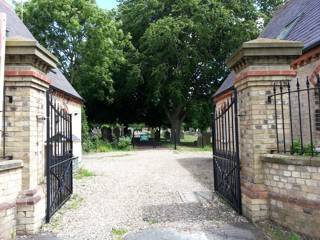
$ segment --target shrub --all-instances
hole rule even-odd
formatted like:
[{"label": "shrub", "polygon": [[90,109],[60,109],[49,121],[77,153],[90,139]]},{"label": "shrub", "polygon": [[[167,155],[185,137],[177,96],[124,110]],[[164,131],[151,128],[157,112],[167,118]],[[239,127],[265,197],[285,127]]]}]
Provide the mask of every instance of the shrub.
[{"label": "shrub", "polygon": [[84,107],[83,106],[81,111],[82,123],[82,147],[85,152],[89,152],[92,147],[93,147],[92,144],[93,144],[90,137],[89,132],[89,125],[87,119],[86,112]]},{"label": "shrub", "polygon": [[295,140],[293,143],[292,149],[292,153],[299,155],[311,156],[312,154],[317,155],[317,153],[315,151],[315,146],[311,144],[303,145],[303,154],[301,154],[301,141],[299,140]]},{"label": "shrub", "polygon": [[131,138],[129,137],[120,137],[118,141],[113,142],[112,146],[116,149],[121,150],[129,150],[131,147]]}]

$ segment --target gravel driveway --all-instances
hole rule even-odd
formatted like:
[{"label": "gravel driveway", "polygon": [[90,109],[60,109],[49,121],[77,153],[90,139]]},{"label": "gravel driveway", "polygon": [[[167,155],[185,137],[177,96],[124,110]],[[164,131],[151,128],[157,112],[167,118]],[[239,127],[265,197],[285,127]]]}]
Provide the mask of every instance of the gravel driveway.
[{"label": "gravel driveway", "polygon": [[[44,227],[44,234],[31,239],[104,239],[108,240],[117,239],[122,239],[121,235],[127,232],[131,233],[125,239],[151,239],[150,237],[142,238],[135,238],[137,234],[141,234],[140,230],[171,231],[176,231],[181,233],[200,234],[206,233],[221,232],[221,236],[226,234],[223,229],[228,229],[237,235],[241,229],[248,228],[247,234],[249,239],[258,239],[259,232],[243,218],[238,216],[216,196],[211,194],[213,187],[212,166],[211,153],[196,152],[185,153],[168,150],[142,150],[134,152],[120,153],[94,154],[85,156],[83,160],[83,167],[95,173],[96,176],[75,181],[75,193],[80,203],[68,203],[61,212],[54,217],[51,224]],[[52,238],[47,236],[47,232],[52,232]],[[221,239],[208,237],[207,239]]]}]

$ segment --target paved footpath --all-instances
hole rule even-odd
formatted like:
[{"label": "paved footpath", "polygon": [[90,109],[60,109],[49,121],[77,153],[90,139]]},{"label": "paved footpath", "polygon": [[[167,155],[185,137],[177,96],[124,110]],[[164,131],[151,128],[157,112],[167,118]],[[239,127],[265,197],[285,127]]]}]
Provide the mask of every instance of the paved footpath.
[{"label": "paved footpath", "polygon": [[32,239],[47,240],[70,239],[83,240],[87,239],[108,240],[189,240],[252,239],[264,239],[263,234],[245,219],[237,215],[215,195],[212,193],[213,185],[212,162],[210,153],[195,152],[195,153],[179,152],[168,150],[141,150],[136,152],[95,154],[84,156],[83,167],[95,173],[96,176],[75,181],[75,200],[71,201],[52,219],[52,223],[44,227],[43,232],[37,236],[23,237],[19,239]]}]

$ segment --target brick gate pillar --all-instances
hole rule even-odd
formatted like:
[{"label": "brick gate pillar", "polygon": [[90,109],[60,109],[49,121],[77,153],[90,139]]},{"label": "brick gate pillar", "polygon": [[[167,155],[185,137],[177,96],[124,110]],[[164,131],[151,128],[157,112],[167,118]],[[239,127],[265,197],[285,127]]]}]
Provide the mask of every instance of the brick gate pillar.
[{"label": "brick gate pillar", "polygon": [[5,136],[5,154],[12,157],[23,161],[22,178],[22,191],[19,195],[17,201],[17,234],[28,234],[35,233],[40,227],[45,215],[45,185],[45,143],[46,129],[45,125],[46,107],[46,91],[49,87],[50,83],[46,76],[49,70],[56,67],[57,59],[35,41],[23,39],[8,39],[6,43],[5,76]]},{"label": "brick gate pillar", "polygon": [[303,44],[299,42],[265,39],[257,39],[244,43],[242,46],[227,62],[230,68],[234,70],[236,74],[234,85],[238,93],[240,155],[241,173],[242,209],[244,215],[253,221],[265,220],[268,216],[268,193],[264,185],[264,177],[261,158],[263,154],[270,153],[271,149],[275,149],[276,143],[276,139],[274,115],[274,106],[268,103],[267,97],[273,93],[273,83],[286,82],[296,76],[296,72],[291,69],[290,65],[292,61],[302,54]]}]

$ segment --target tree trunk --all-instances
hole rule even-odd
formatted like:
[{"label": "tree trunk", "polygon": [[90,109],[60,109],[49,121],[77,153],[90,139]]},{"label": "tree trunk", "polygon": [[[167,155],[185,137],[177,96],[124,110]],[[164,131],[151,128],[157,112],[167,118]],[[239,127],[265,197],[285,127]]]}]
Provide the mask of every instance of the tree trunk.
[{"label": "tree trunk", "polygon": [[175,111],[167,111],[169,110],[165,108],[165,111],[171,125],[171,142],[174,143],[180,144],[181,131],[181,127],[186,115],[185,107],[181,106],[178,106],[178,107],[173,110]]},{"label": "tree trunk", "polygon": [[174,120],[170,121],[171,125],[171,142],[174,143],[176,141],[177,144],[180,144],[181,130],[182,121],[178,119],[172,119]]}]

